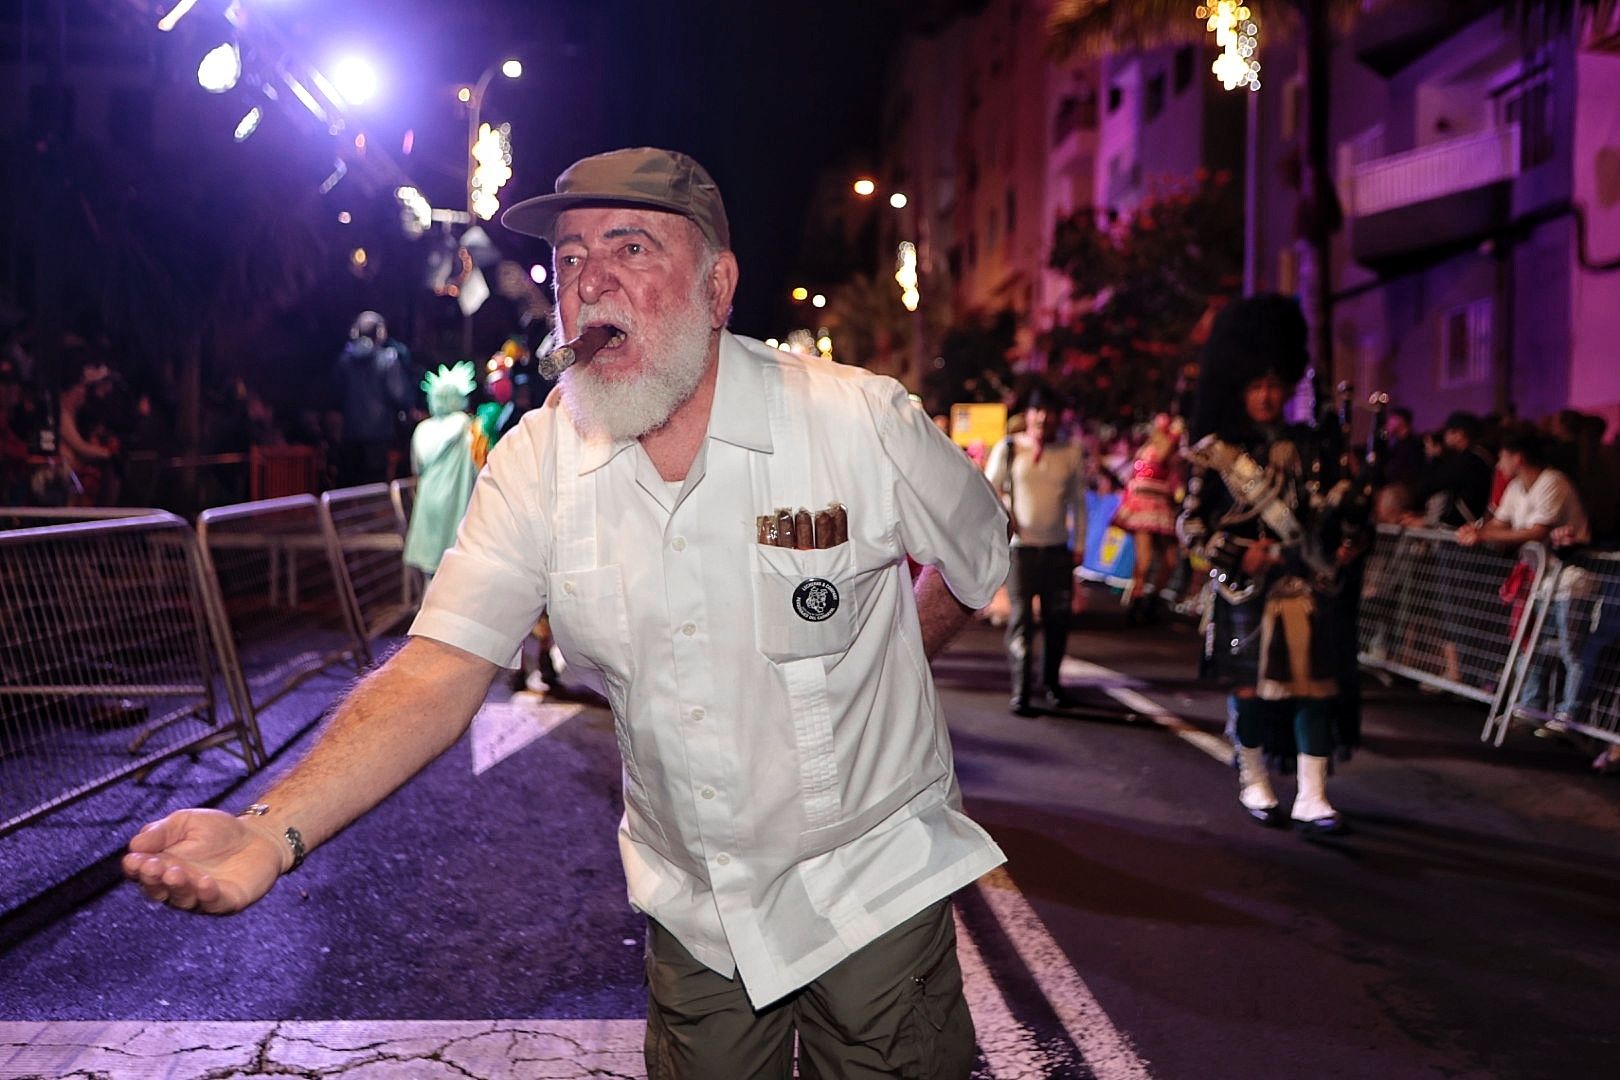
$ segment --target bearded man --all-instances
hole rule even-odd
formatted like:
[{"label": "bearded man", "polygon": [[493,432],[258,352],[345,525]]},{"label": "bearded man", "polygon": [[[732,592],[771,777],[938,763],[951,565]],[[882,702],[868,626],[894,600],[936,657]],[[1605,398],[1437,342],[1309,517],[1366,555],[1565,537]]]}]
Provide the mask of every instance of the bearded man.
[{"label": "bearded man", "polygon": [[[965,816],[928,661],[1007,576],[1006,518],[986,481],[893,380],[768,348],[725,329],[739,272],[719,191],[703,167],[681,153],[641,148],[588,157],[560,176],[554,193],[513,206],[502,224],[553,242],[560,336],[606,339],[606,346],[562,373],[557,392],[492,449],[454,548],[445,554],[405,646],[351,695],[311,754],[244,816],[183,810],[135,836],[124,869],[150,897],[186,909],[228,913],[253,902],[316,845],[359,816],[457,739],[543,609],[566,658],[603,673],[623,757],[625,813],[618,834],[632,904],[648,917],[648,1071],[651,1078],[791,1077],[797,1040],[800,1076],[967,1078],[976,1054],[956,956],[949,895],[1004,860],[989,835]],[[913,584],[906,557],[925,566]]]}]

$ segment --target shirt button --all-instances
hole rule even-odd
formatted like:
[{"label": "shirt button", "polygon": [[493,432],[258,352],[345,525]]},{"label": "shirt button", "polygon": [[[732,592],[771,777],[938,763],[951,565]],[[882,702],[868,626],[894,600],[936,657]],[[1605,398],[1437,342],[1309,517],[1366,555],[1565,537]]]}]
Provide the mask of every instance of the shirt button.
[{"label": "shirt button", "polygon": [[673,549],[678,552],[684,551],[686,547],[686,542],[683,537],[676,537],[672,542]]},{"label": "shirt button", "polygon": [[563,585],[563,590],[565,594],[571,594],[575,591],[575,587],[573,581],[565,581]]},{"label": "shirt button", "polygon": [[704,709],[700,707],[695,707],[690,712],[690,719],[694,721],[699,721],[703,720],[706,714]]},{"label": "shirt button", "polygon": [[722,866],[729,865],[731,859],[729,855],[725,853],[720,853],[715,860],[717,864]]},{"label": "shirt button", "polygon": [[682,634],[689,637],[695,635],[697,628],[694,623],[688,622],[681,627]]},{"label": "shirt button", "polygon": [[704,787],[701,792],[701,797],[707,800],[713,799],[715,795],[715,790],[711,787]]}]

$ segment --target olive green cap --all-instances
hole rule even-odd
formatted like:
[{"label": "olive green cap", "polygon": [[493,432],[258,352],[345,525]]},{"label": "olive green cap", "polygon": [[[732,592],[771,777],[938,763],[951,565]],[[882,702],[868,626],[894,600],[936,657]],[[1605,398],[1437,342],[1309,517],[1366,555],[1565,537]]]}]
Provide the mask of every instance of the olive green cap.
[{"label": "olive green cap", "polygon": [[693,221],[712,243],[729,250],[730,244],[729,227],[718,187],[704,168],[688,155],[661,149],[644,147],[618,150],[588,157],[573,164],[557,178],[554,194],[536,197],[515,204],[501,216],[501,224],[512,231],[551,240],[558,215],[569,209],[591,206],[622,206],[643,207],[677,213]]}]

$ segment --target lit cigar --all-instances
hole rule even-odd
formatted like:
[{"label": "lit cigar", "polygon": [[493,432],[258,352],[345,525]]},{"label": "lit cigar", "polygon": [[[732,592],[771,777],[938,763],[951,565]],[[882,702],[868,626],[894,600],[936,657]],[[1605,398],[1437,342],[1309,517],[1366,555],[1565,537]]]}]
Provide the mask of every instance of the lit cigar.
[{"label": "lit cigar", "polygon": [[617,327],[606,325],[595,325],[587,328],[574,339],[540,358],[537,363],[538,370],[543,377],[554,380],[564,371],[578,362],[589,360],[620,333]]}]

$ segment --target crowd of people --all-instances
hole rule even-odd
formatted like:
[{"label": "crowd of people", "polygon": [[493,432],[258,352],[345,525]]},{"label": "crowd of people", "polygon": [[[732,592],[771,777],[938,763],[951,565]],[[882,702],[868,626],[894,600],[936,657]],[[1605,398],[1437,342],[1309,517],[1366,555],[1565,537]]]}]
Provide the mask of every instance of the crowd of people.
[{"label": "crowd of people", "polygon": [[[1410,409],[1396,406],[1373,418],[1379,429],[1353,451],[1331,417],[1312,434],[1319,490],[1342,462],[1365,495],[1367,524],[1442,531],[1463,548],[1482,544],[1510,553],[1531,542],[1551,551],[1550,646],[1535,651],[1528,662],[1516,713],[1546,735],[1567,733],[1592,708],[1597,675],[1620,632],[1620,597],[1607,579],[1573,564],[1579,553],[1614,547],[1620,539],[1620,443],[1603,441],[1604,418],[1568,409],[1535,423],[1454,411],[1432,432],[1417,432]],[[1128,429],[1087,421],[1082,403],[1063,401],[1048,384],[1032,383],[1013,415],[1008,438],[998,446],[969,448],[1002,496],[1014,521],[1014,559],[1003,609],[994,609],[996,621],[1006,620],[1013,712],[1024,716],[1073,703],[1057,675],[1072,613],[1082,605],[1062,569],[1087,563],[1087,536],[1115,550],[1127,543],[1135,555],[1121,598],[1131,622],[1160,619],[1172,603],[1185,612],[1212,570],[1220,580],[1245,578],[1240,559],[1225,567],[1219,555],[1175,524],[1202,513],[1185,418],[1164,413]],[[1450,684],[1492,687],[1502,672],[1454,627],[1479,614],[1466,610],[1471,598],[1422,572],[1402,585],[1428,588],[1438,675]],[[1355,598],[1334,601],[1343,613],[1333,649],[1354,658],[1364,549],[1340,573]],[[1211,641],[1249,640],[1259,624],[1227,625],[1226,587],[1199,605]],[[1105,532],[1086,520],[1085,490],[1115,497]],[[1333,694],[1354,713],[1354,668],[1342,672]],[[1220,380],[1219,341],[1204,354],[1204,381]],[[1605,748],[1594,767],[1620,772],[1620,750]],[[1289,365],[1279,375],[1289,398],[1301,372]],[[1501,634],[1508,637],[1518,616],[1503,611]],[[1528,587],[1528,578],[1503,583],[1503,590]],[[1234,700],[1234,718],[1253,707]],[[1220,391],[1209,385],[1201,398],[1219,398]]]}]

